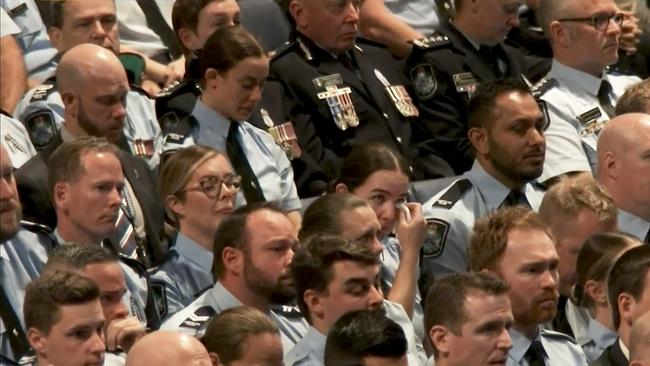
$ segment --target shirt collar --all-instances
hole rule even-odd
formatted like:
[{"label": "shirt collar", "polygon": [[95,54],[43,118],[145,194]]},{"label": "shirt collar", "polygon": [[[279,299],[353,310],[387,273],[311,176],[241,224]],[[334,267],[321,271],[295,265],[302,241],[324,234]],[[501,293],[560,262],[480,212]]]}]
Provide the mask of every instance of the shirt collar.
[{"label": "shirt collar", "polygon": [[513,358],[517,365],[522,360],[524,356],[533,341],[517,331],[512,326],[509,331],[511,338],[513,347],[509,350],[509,357]]},{"label": "shirt collar", "polygon": [[[209,295],[211,298],[211,302],[215,308],[220,308],[224,309],[236,307],[244,305],[218,281],[217,281],[213,287],[209,291]],[[214,304],[219,304],[219,306],[215,306]]]},{"label": "shirt collar", "polygon": [[607,328],[595,319],[591,318],[589,321],[587,332],[588,338],[592,340],[599,346],[605,348],[613,344],[617,337],[616,333]]},{"label": "shirt collar", "polygon": [[7,241],[6,241],[0,244],[0,258],[5,259],[3,260],[9,261],[9,257],[7,251],[6,251],[4,243],[9,242]]},{"label": "shirt collar", "polygon": [[[65,240],[60,234],[59,230],[58,232],[58,227],[56,227],[52,233],[54,237],[59,245],[63,245],[68,244],[73,242],[71,241]],[[102,246],[102,242],[95,244],[101,246]],[[86,244],[84,243],[76,243],[79,244]]]},{"label": "shirt collar", "polygon": [[510,192],[510,189],[504,185],[492,176],[487,173],[478,161],[475,160],[471,170],[466,174],[474,186],[479,192],[489,209],[495,209],[499,207]]},{"label": "shirt collar", "polygon": [[623,354],[626,358],[628,361],[630,358],[629,350],[626,346],[622,341],[623,340],[619,338],[618,341],[620,347]]},{"label": "shirt collar", "polygon": [[174,245],[172,249],[180,254],[185,258],[194,263],[207,272],[210,273],[213,259],[213,253],[207,250],[181,232],[179,232]]},{"label": "shirt collar", "polygon": [[592,75],[565,65],[556,59],[553,59],[552,66],[547,78],[552,78],[559,79],[563,87],[574,90],[578,90],[589,93],[592,96],[597,97],[600,86],[605,76],[605,72],[602,73],[601,77],[595,77]]},{"label": "shirt collar", "polygon": [[228,133],[231,122],[227,118],[208,106],[202,102],[201,98],[198,98],[191,114],[194,116],[201,129],[208,129],[221,136],[227,138]]},{"label": "shirt collar", "polygon": [[320,357],[321,362],[324,358],[324,356],[326,341],[326,336],[320,333],[317,329],[312,326],[310,326],[307,333],[304,337],[304,341],[308,343],[310,347],[314,352],[314,354]]}]

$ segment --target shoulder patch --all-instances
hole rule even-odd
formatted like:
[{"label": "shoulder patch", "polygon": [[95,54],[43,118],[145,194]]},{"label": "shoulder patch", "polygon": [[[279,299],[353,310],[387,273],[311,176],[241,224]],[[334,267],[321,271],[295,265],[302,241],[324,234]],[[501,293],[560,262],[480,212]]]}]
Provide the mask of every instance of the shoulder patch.
[{"label": "shoulder patch", "polygon": [[44,235],[49,237],[52,234],[53,230],[49,227],[45,225],[37,223],[24,220],[21,220],[21,226],[27,230],[31,231],[32,232]]},{"label": "shoulder patch", "polygon": [[286,54],[290,51],[294,49],[295,46],[297,46],[297,42],[295,41],[287,41],[281,46],[272,51],[271,52],[270,56],[272,61],[281,57]]},{"label": "shoulder patch", "polygon": [[557,80],[553,78],[548,79],[543,78],[531,87],[531,93],[535,98],[539,98],[551,89],[557,86],[558,84]]},{"label": "shoulder patch", "polygon": [[193,329],[199,331],[202,327],[216,312],[211,306],[204,306],[197,309],[187,318],[178,326],[180,327]]},{"label": "shoulder patch", "polygon": [[441,255],[445,246],[448,233],[449,232],[450,224],[442,219],[432,218],[426,219],[427,225],[427,233],[422,246],[422,253],[423,257],[437,257]]},{"label": "shoulder patch", "polygon": [[446,191],[446,192],[439,197],[433,205],[433,207],[437,207],[449,209],[458,201],[460,200],[466,191],[472,187],[472,183],[467,179],[459,179],[452,184]]},{"label": "shoulder patch", "polygon": [[161,319],[167,318],[168,308],[166,293],[166,285],[161,282],[154,282],[152,281],[150,285],[151,290],[154,298],[156,308]]},{"label": "shoulder patch", "polygon": [[271,305],[270,309],[275,313],[282,316],[289,318],[302,318],[303,316],[298,307],[297,306],[283,305]]},{"label": "shoulder patch", "polygon": [[55,91],[55,85],[50,83],[45,83],[36,87],[34,92],[30,100],[30,104],[32,102],[42,101],[46,100],[49,95],[54,91]]},{"label": "shoulder patch", "polygon": [[568,341],[576,345],[578,345],[577,344],[576,340],[572,337],[563,333],[543,328],[541,328],[540,332],[542,336],[544,336],[551,339]]},{"label": "shoulder patch", "polygon": [[25,119],[25,126],[31,141],[36,149],[43,149],[50,143],[58,131],[53,113],[50,109],[42,109],[29,114]]},{"label": "shoulder patch", "polygon": [[434,32],[429,36],[424,38],[416,39],[409,41],[411,43],[417,48],[425,50],[428,50],[437,48],[451,44],[449,37],[439,32]]},{"label": "shoulder patch", "polygon": [[420,64],[412,68],[409,73],[410,78],[417,97],[420,100],[427,100],[433,97],[438,87],[438,82],[435,76],[435,73],[431,64]]}]

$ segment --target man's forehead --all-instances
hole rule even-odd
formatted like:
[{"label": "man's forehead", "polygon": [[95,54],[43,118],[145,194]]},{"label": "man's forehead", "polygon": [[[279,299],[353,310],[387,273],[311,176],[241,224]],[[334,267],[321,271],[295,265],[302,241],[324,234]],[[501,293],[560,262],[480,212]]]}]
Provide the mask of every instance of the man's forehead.
[{"label": "man's forehead", "polygon": [[334,262],[332,266],[336,277],[341,278],[345,282],[352,279],[365,279],[374,280],[380,272],[380,264],[370,264],[352,260],[346,259]]},{"label": "man's forehead", "polygon": [[80,19],[90,17],[98,17],[110,15],[116,16],[116,8],[113,0],[66,0],[63,6],[64,18],[75,19]]}]

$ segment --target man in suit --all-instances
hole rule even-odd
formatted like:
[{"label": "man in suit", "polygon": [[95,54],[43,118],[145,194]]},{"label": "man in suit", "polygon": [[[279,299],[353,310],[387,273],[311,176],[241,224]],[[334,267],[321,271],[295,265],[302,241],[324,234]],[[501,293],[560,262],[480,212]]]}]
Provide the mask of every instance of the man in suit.
[{"label": "man in suit", "polygon": [[118,229],[122,234],[117,240],[126,244],[120,248],[122,254],[135,259],[146,265],[160,261],[164,256],[166,249],[160,240],[159,233],[163,223],[163,208],[155,193],[156,181],[144,160],[131,155],[123,133],[123,126],[125,115],[125,99],[129,89],[125,71],[116,56],[111,52],[99,46],[90,44],[83,44],[73,48],[64,55],[57,70],[57,78],[61,95],[65,105],[65,120],[50,147],[28,161],[16,174],[21,198],[25,205],[25,217],[53,227],[57,224],[48,186],[48,169],[46,163],[55,148],[65,141],[71,141],[83,136],[104,137],[122,149],[118,155],[127,184],[120,212],[120,216],[126,216],[128,223],[122,225],[123,230]]},{"label": "man in suit", "polygon": [[630,355],[629,347],[630,347],[632,327],[637,319],[650,311],[650,246],[643,245],[627,250],[616,262],[610,273],[608,281],[608,295],[611,306],[614,323],[619,337],[617,341],[606,349],[603,353],[591,366],[628,366]]},{"label": "man in suit", "polygon": [[419,113],[412,101],[398,64],[383,46],[357,37],[360,1],[354,0],[339,1],[332,4],[317,0],[292,0],[287,7],[295,22],[295,29],[291,41],[277,51],[271,61],[271,75],[282,83],[287,94],[297,105],[291,116],[303,154],[309,154],[322,168],[324,173],[330,178],[336,177],[342,159],[354,145],[366,142],[380,142],[390,147],[411,161],[415,179],[433,178],[451,174],[448,165],[438,156],[411,144],[412,126],[419,123]]},{"label": "man in suit", "polygon": [[452,21],[441,23],[440,30],[427,38],[415,40],[413,50],[406,63],[406,72],[413,85],[423,120],[422,131],[417,134],[418,141],[439,152],[458,174],[470,170],[474,156],[467,136],[468,128],[467,105],[477,86],[487,81],[509,77],[518,77],[523,74],[533,80],[541,77],[548,67],[548,62],[540,59],[536,61],[526,59],[519,51],[503,44],[508,31],[519,24],[518,13],[520,0],[483,0],[479,1],[461,0],[456,2],[456,14]]}]

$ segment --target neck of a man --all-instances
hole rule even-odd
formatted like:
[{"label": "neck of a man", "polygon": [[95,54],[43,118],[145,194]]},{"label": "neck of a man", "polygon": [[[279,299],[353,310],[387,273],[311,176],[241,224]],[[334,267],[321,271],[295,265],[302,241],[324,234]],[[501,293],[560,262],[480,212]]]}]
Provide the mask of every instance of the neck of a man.
[{"label": "neck of a man", "polygon": [[514,325],[513,323],[513,328],[530,340],[533,340],[536,336],[539,330],[539,325],[536,323],[523,323],[515,321]]},{"label": "neck of a man", "polygon": [[104,238],[98,238],[94,236],[86,231],[78,227],[72,223],[67,220],[62,220],[58,214],[57,219],[57,230],[60,236],[66,244],[71,242],[82,245],[96,245],[100,244]]},{"label": "neck of a man", "polygon": [[487,173],[506,187],[512,190],[522,190],[524,186],[527,182],[520,179],[514,179],[506,175],[501,172],[492,164],[486,159],[479,156],[476,158],[481,166],[485,171]]},{"label": "neck of a man", "polygon": [[312,316],[312,326],[319,332],[324,335],[327,335],[331,326],[332,325],[325,323],[324,319]]},{"label": "neck of a man", "polygon": [[244,282],[243,273],[239,276],[235,276],[230,274],[226,274],[217,280],[229,291],[229,292],[245,306],[256,308],[266,314],[270,311],[270,300],[256,294],[249,290]]},{"label": "neck of a man", "polygon": [[88,136],[87,132],[83,130],[79,124],[75,121],[72,119],[68,117],[63,123],[63,125],[68,132],[72,135],[77,138],[81,137]]},{"label": "neck of a man", "polygon": [[621,323],[620,324],[617,332],[619,337],[624,345],[629,349],[631,328],[632,327],[627,324],[626,324],[624,319],[621,319]]},{"label": "neck of a man", "polygon": [[597,78],[601,78],[603,74],[603,70],[604,68],[599,65],[592,64],[587,62],[582,62],[571,57],[569,55],[565,56],[561,53],[557,54],[554,53],[556,60],[565,66],[572,68],[577,70],[591,75]]}]

